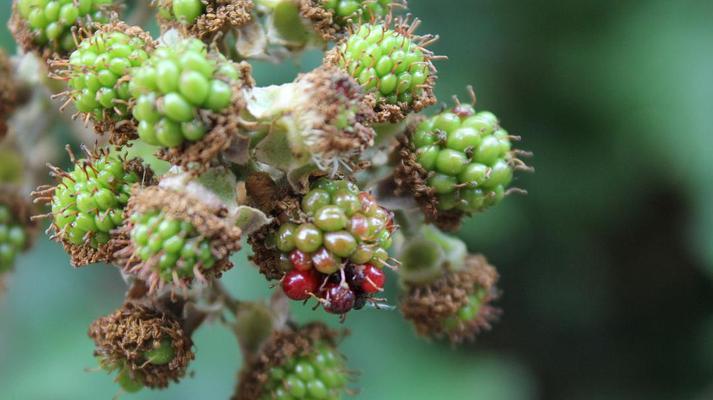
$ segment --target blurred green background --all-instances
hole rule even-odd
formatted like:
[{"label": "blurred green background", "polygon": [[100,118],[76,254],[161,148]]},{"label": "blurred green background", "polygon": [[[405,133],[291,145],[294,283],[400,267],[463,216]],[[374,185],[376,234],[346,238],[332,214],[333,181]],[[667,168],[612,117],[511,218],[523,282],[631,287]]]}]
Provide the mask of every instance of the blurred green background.
[{"label": "blurred green background", "polygon": [[[518,400],[541,399],[713,399],[713,168],[710,163],[713,146],[713,5],[710,0],[594,0],[560,1],[410,0],[412,12],[424,20],[420,31],[442,35],[434,50],[450,59],[439,63],[440,77],[437,93],[446,102],[452,93],[466,97],[465,84],[475,85],[480,107],[495,111],[510,132],[525,137],[521,147],[535,152],[536,175],[521,176],[518,185],[527,189],[530,196],[510,198],[499,207],[469,221],[461,233],[472,251],[483,252],[501,271],[504,315],[493,331],[482,336],[477,343],[458,349],[419,340],[395,311],[364,311],[351,314],[344,326],[353,331],[342,347],[354,369],[360,370],[360,399],[459,399]],[[100,265],[72,271],[60,246],[42,239],[32,252],[21,257],[0,307],[0,399],[109,399],[118,391],[108,375],[93,371],[92,343],[85,334],[89,322],[121,305],[124,287],[116,270]],[[195,375],[163,392],[144,391],[130,399],[226,399],[232,391],[241,359],[234,338],[220,325],[210,325],[197,332]],[[243,254],[235,258],[239,266],[225,276],[229,288],[243,298],[260,298],[270,293],[264,281],[246,262]],[[297,70],[313,68],[319,57],[308,54],[300,65],[276,67],[257,62],[254,73],[259,84],[289,81]],[[322,318],[337,326],[336,319],[297,306],[299,320]],[[0,28],[0,43],[7,49],[14,48],[8,31]],[[0,6],[0,19],[8,20],[10,0]],[[54,134],[61,144],[62,126]]]}]

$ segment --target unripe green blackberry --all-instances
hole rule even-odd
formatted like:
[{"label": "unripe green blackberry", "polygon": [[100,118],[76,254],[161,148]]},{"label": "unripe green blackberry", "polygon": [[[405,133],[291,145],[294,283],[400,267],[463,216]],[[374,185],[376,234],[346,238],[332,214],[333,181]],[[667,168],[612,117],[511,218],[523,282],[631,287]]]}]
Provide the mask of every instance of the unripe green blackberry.
[{"label": "unripe green blackberry", "polygon": [[219,54],[209,53],[206,45],[199,40],[190,38],[178,38],[175,43],[159,45],[144,65],[134,71],[130,84],[131,95],[136,101],[133,111],[134,117],[139,121],[138,130],[139,138],[148,144],[171,148],[177,148],[186,142],[190,143],[200,141],[211,128],[203,113],[220,113],[231,105],[233,93],[232,84],[240,78],[236,66]]},{"label": "unripe green blackberry", "polygon": [[336,349],[337,334],[321,324],[315,323],[290,332],[276,332],[263,346],[258,356],[242,370],[240,377],[240,382],[233,400],[294,399],[340,399],[350,392],[347,387],[351,373],[347,370],[345,358]]},{"label": "unripe green blackberry", "polygon": [[154,186],[145,188],[134,188],[126,213],[130,216],[122,231],[129,239],[128,246],[116,253],[116,263],[124,268],[125,272],[134,275],[147,282],[151,291],[173,283],[175,289],[186,287],[196,281],[204,282],[212,278],[219,278],[223,272],[231,268],[230,255],[240,248],[241,231],[232,220],[227,219],[227,208],[206,204],[198,198],[186,193],[180,193],[174,190]]},{"label": "unripe green blackberry", "polygon": [[241,27],[251,21],[254,4],[251,0],[152,0],[152,5],[157,8],[159,23],[163,31],[179,27],[185,30],[192,36],[200,38],[207,38],[218,32]]},{"label": "unripe green blackberry", "polygon": [[423,208],[428,220],[446,229],[457,226],[461,216],[481,212],[499,203],[507,193],[515,171],[529,169],[516,155],[525,153],[512,148],[511,136],[500,125],[498,120],[492,113],[485,111],[477,113],[470,105],[461,104],[453,109],[423,120],[414,126],[401,141],[401,148],[398,153],[401,160],[395,171],[396,180],[401,190],[411,192]]},{"label": "unripe green blackberry", "polygon": [[90,325],[89,334],[96,344],[95,354],[101,367],[109,373],[117,371],[116,381],[124,391],[131,393],[139,391],[144,387],[155,388],[165,388],[172,381],[176,382],[184,376],[189,362],[194,359],[190,335],[184,330],[182,322],[172,314],[150,307],[131,303],[127,303],[112,314],[98,319]]},{"label": "unripe green blackberry", "polygon": [[16,187],[4,185],[0,187],[0,275],[5,272],[13,268],[16,256],[30,247],[33,234],[35,230],[35,224],[31,219],[32,208],[26,199],[19,195]]},{"label": "unripe green blackberry", "polygon": [[121,143],[133,138],[136,127],[131,121],[131,96],[129,90],[129,78],[132,70],[142,65],[148,58],[148,52],[153,47],[151,36],[137,27],[130,27],[122,23],[116,23],[109,25],[103,25],[94,33],[81,41],[77,49],[71,53],[68,60],[56,60],[51,63],[58,69],[57,76],[68,82],[68,95],[79,112],[91,115],[98,132],[103,134],[106,130],[112,133],[112,142]]},{"label": "unripe green blackberry", "polygon": [[432,92],[435,79],[435,68],[432,63],[433,56],[425,47],[433,38],[428,36],[424,37],[415,36],[413,32],[418,24],[417,21],[410,25],[398,20],[393,28],[384,25],[364,24],[335,48],[327,57],[326,62],[337,66],[348,73],[359,82],[372,97],[373,106],[381,122],[396,122],[402,120],[408,112],[418,111],[436,102]]},{"label": "unripe green blackberry", "polygon": [[22,225],[16,221],[9,207],[5,205],[0,204],[0,274],[9,270],[13,267],[16,256],[23,250],[29,241],[27,233]]},{"label": "unripe green blackberry", "polygon": [[324,8],[328,10],[332,11],[334,20],[342,26],[347,25],[350,21],[354,22],[363,21],[369,21],[376,18],[383,17],[388,13],[391,7],[392,0],[321,0]]},{"label": "unripe green blackberry", "polygon": [[152,211],[145,213],[137,213],[130,216],[134,226],[130,236],[136,252],[143,263],[147,263],[152,260],[156,265],[161,280],[168,282],[172,281],[174,272],[181,278],[194,278],[194,268],[201,270],[208,270],[215,266],[217,260],[212,253],[209,241],[201,236],[190,222],[170,218],[162,211]]},{"label": "unripe green blackberry", "polygon": [[41,51],[46,56],[53,52],[65,54],[75,49],[76,45],[72,29],[78,27],[88,26],[92,23],[106,23],[110,12],[115,8],[113,0],[15,0],[13,4],[13,19],[10,24],[17,41],[26,51],[36,48],[47,49],[49,52]]},{"label": "unripe green blackberry", "polygon": [[466,340],[473,340],[479,332],[490,329],[492,323],[501,312],[491,304],[498,296],[496,285],[498,278],[497,272],[484,257],[477,255],[466,256],[462,268],[456,268],[452,265],[442,265],[442,277],[428,283],[418,284],[405,282],[407,292],[402,300],[400,308],[405,318],[412,322],[418,334],[430,338],[447,338],[452,344],[458,344]]},{"label": "unripe green blackberry", "polygon": [[109,261],[112,256],[111,243],[115,229],[122,226],[124,221],[124,209],[130,197],[132,185],[139,183],[143,184],[151,181],[152,177],[151,171],[145,168],[136,160],[128,160],[103,148],[94,152],[84,149],[88,158],[78,160],[70,153],[74,167],[71,171],[65,172],[56,167],[51,166],[52,173],[58,180],[57,185],[52,187],[40,187],[34,194],[37,200],[49,202],[51,209],[53,237],[63,243],[72,256],[72,263],[77,266],[102,261]]}]

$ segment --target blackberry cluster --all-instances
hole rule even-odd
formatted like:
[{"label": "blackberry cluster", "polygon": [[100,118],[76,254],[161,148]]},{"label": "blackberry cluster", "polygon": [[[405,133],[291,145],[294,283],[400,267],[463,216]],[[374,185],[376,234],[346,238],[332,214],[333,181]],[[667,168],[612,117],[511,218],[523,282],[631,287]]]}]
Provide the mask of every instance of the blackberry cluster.
[{"label": "blackberry cluster", "polygon": [[316,343],[312,349],[311,353],[290,359],[287,363],[280,366],[274,366],[268,372],[269,380],[264,387],[260,400],[284,400],[303,399],[308,400],[331,399],[341,399],[349,379],[344,358],[334,347],[326,343]]},{"label": "blackberry cluster", "polygon": [[20,17],[29,25],[35,43],[42,46],[51,45],[55,50],[72,51],[75,47],[75,42],[72,33],[72,27],[82,22],[90,21],[103,23],[108,22],[106,8],[112,5],[113,0],[18,0],[16,4]]},{"label": "blackberry cluster", "polygon": [[69,68],[67,72],[68,84],[72,91],[71,96],[78,111],[92,114],[97,121],[125,119],[128,113],[130,96],[128,79],[124,78],[130,73],[131,69],[141,66],[148,58],[145,41],[138,37],[133,37],[119,31],[107,32],[100,31],[82,41],[69,58]]},{"label": "blackberry cluster", "polygon": [[375,24],[364,24],[342,44],[338,48],[338,65],[352,76],[364,87],[366,91],[375,95],[377,102],[398,105],[399,103],[412,104],[423,95],[424,87],[428,82],[431,74],[430,57],[419,44],[415,42],[407,31],[388,29],[381,25]]},{"label": "blackberry cluster", "polygon": [[346,25],[351,21],[360,20],[368,21],[373,18],[384,17],[389,11],[393,0],[323,0],[323,8],[330,10],[334,13],[334,18],[337,23],[342,26]]},{"label": "blackberry cluster", "polygon": [[131,216],[131,220],[134,225],[130,235],[136,253],[142,262],[154,264],[161,279],[165,282],[172,282],[174,272],[181,278],[194,278],[194,268],[201,270],[208,270],[214,266],[217,260],[212,253],[210,241],[202,236],[191,223],[170,218],[163,211],[155,211],[142,214],[135,214]]},{"label": "blackberry cluster", "polygon": [[330,180],[325,178],[317,182],[309,192],[302,198],[301,209],[305,219],[300,223],[288,222],[280,226],[274,238],[276,247],[281,253],[280,259],[283,268],[287,273],[282,282],[283,291],[293,300],[304,300],[313,295],[321,298],[327,312],[343,314],[354,308],[361,308],[368,296],[383,289],[384,277],[383,269],[389,257],[387,250],[391,245],[391,235],[395,229],[392,213],[379,205],[369,193],[362,192],[352,183],[341,180]]},{"label": "blackberry cluster", "polygon": [[6,272],[12,268],[16,257],[26,245],[28,241],[28,236],[23,226],[16,221],[9,207],[0,204],[0,273]]},{"label": "blackberry cluster", "polygon": [[139,121],[138,132],[139,137],[148,144],[172,148],[180,146],[185,142],[195,142],[201,140],[209,129],[199,112],[205,110],[217,113],[225,109],[231,104],[232,96],[231,81],[239,79],[239,73],[235,66],[221,55],[208,54],[207,46],[198,39],[179,39],[176,43],[159,46],[145,63],[134,72],[130,84],[130,91],[136,102],[133,112],[134,117]]},{"label": "blackberry cluster", "polygon": [[473,213],[481,211],[500,202],[504,196],[506,187],[512,182],[513,174],[511,144],[508,132],[501,128],[497,119],[490,111],[476,113],[470,106],[460,105],[456,110],[445,112],[424,121],[418,125],[410,139],[415,150],[418,163],[429,173],[428,184],[436,194],[438,199],[437,208],[442,211],[457,210],[467,213]]},{"label": "blackberry cluster", "polygon": [[205,6],[201,0],[168,0],[170,1],[159,0],[158,5],[158,12],[161,17],[170,20],[176,20],[183,24],[188,25],[194,23],[197,18],[204,12]]},{"label": "blackberry cluster", "polygon": [[118,156],[107,152],[100,152],[88,158],[76,161],[72,172],[54,171],[60,181],[54,189],[51,204],[54,226],[59,238],[73,245],[88,245],[95,249],[111,240],[110,232],[124,223],[123,209],[128,202],[132,185],[141,179],[136,172],[127,168],[127,163]]}]

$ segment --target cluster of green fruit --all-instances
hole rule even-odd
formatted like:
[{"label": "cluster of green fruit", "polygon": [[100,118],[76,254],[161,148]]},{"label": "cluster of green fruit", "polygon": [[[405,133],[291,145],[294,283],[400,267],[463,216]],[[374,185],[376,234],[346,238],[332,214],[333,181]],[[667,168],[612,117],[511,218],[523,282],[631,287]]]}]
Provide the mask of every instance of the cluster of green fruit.
[{"label": "cluster of green fruit", "polygon": [[54,224],[60,238],[74,245],[88,245],[95,248],[110,241],[110,232],[123,224],[123,210],[129,199],[132,185],[140,180],[137,173],[126,169],[124,162],[119,156],[111,154],[102,154],[90,159],[83,159],[76,162],[73,171],[61,174],[59,183],[55,188],[51,204]]},{"label": "cluster of green fruit", "polygon": [[136,252],[142,262],[147,262],[151,259],[155,259],[160,278],[165,282],[172,282],[174,272],[181,278],[194,278],[194,268],[197,267],[203,270],[207,270],[215,266],[216,260],[211,250],[210,241],[202,236],[191,223],[170,218],[162,210],[144,213],[136,213],[130,217],[134,225],[130,236]]},{"label": "cluster of green fruit", "polygon": [[175,20],[183,24],[188,25],[192,24],[204,11],[205,6],[201,0],[172,0],[169,2],[159,0],[158,11],[159,16],[166,19]]},{"label": "cluster of green fruit", "polygon": [[350,21],[354,22],[358,22],[360,18],[365,21],[369,21],[373,18],[384,17],[389,11],[391,6],[392,0],[323,0],[323,6],[325,9],[332,10],[334,14],[334,18],[337,23],[342,26],[347,25]]},{"label": "cluster of green fruit", "polygon": [[290,359],[285,365],[273,367],[269,372],[269,380],[263,390],[262,400],[294,400],[298,399],[313,400],[334,400],[342,398],[349,378],[344,359],[334,347],[321,343],[316,345],[310,354]]},{"label": "cluster of green fruit", "polygon": [[104,32],[100,31],[82,41],[77,49],[69,57],[69,87],[73,90],[72,97],[78,111],[92,113],[95,118],[100,121],[107,119],[113,120],[125,118],[127,114],[130,95],[128,80],[122,78],[130,73],[131,69],[141,66],[149,57],[145,50],[146,44],[143,40],[137,37],[133,37],[121,32]]},{"label": "cluster of green fruit", "polygon": [[428,183],[438,196],[438,209],[443,210],[458,210],[468,213],[475,213],[498,203],[504,197],[505,189],[513,179],[513,169],[511,165],[511,144],[508,133],[500,127],[497,119],[491,112],[480,112],[476,114],[472,107],[461,105],[457,110],[444,112],[420,123],[413,134],[411,140],[416,152],[417,161],[423,168],[431,173],[428,179]]},{"label": "cluster of green fruit", "polygon": [[203,138],[209,128],[199,114],[200,109],[219,113],[231,104],[232,96],[231,82],[239,79],[239,72],[233,64],[219,54],[209,54],[207,46],[199,40],[191,38],[178,39],[175,43],[160,45],[142,66],[134,70],[130,84],[130,91],[136,102],[133,111],[134,117],[139,121],[138,132],[139,137],[148,144],[169,147],[178,147],[186,141],[194,142]]},{"label": "cluster of green fruit", "polygon": [[50,44],[56,49],[70,51],[75,48],[75,43],[71,28],[80,21],[89,17],[92,22],[107,22],[108,20],[105,8],[113,3],[113,0],[18,0],[17,7],[20,17],[27,22],[32,31],[35,43],[42,45]]},{"label": "cluster of green fruit", "polygon": [[13,267],[16,256],[20,253],[27,243],[28,238],[25,229],[16,221],[14,221],[13,215],[9,207],[0,204],[0,273],[7,271]]},{"label": "cluster of green fruit", "polygon": [[378,101],[396,105],[400,103],[412,104],[414,100],[420,98],[424,86],[428,81],[431,73],[429,63],[429,59],[419,45],[414,42],[408,33],[386,28],[378,24],[364,24],[338,48],[339,55],[338,64],[343,69],[360,83],[366,91],[375,95]]}]

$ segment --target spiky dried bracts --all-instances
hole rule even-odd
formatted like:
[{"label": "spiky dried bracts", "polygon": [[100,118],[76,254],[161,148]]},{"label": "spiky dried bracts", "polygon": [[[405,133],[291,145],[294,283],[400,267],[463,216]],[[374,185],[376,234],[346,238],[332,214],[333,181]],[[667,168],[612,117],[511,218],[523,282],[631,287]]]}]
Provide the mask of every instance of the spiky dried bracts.
[{"label": "spiky dried bracts", "polygon": [[33,208],[27,199],[21,195],[16,186],[4,184],[0,184],[0,276],[13,268],[17,255],[30,248],[35,235],[37,226],[31,219]]},{"label": "spiky dried bracts", "polygon": [[73,266],[78,267],[99,262],[111,262],[114,258],[114,253],[125,245],[126,237],[117,229],[125,223],[124,210],[129,201],[133,185],[144,186],[155,184],[151,169],[136,159],[128,159],[124,156],[106,149],[99,149],[93,152],[83,147],[86,157],[78,160],[68,148],[69,154],[74,167],[71,171],[65,171],[50,165],[51,173],[58,182],[53,186],[41,186],[33,194],[35,201],[47,203],[51,208],[51,212],[36,218],[47,217],[52,222],[48,230],[52,239],[63,244]]},{"label": "spiky dried bracts", "polygon": [[109,21],[110,14],[117,11],[117,2],[113,0],[58,0],[54,1],[42,0],[14,0],[12,4],[12,15],[8,25],[19,47],[25,52],[34,52],[42,58],[47,60],[55,56],[65,56],[75,49],[77,43],[73,32],[84,28],[90,28],[93,23],[105,23]]},{"label": "spiky dried bracts", "polygon": [[14,75],[13,69],[11,61],[3,49],[0,49],[0,141],[7,134],[8,128],[7,121],[15,109],[17,104],[18,90]]},{"label": "spiky dried bracts", "polygon": [[128,240],[125,247],[116,253],[116,264],[126,272],[147,282],[150,293],[169,284],[174,289],[186,288],[196,281],[206,282],[210,279],[219,278],[224,271],[230,269],[233,265],[229,258],[232,253],[240,249],[241,229],[237,227],[230,217],[227,208],[203,201],[196,196],[157,186],[143,188],[135,187],[126,209],[127,222],[122,228],[122,233]]},{"label": "spiky dried bracts", "polygon": [[115,380],[125,391],[130,393],[138,391],[144,387],[155,389],[164,388],[172,382],[177,382],[185,375],[188,364],[194,359],[191,338],[184,328],[181,320],[169,312],[150,306],[131,303],[126,303],[112,314],[98,319],[91,324],[88,334],[96,344],[95,354],[101,367],[109,373],[117,372]]},{"label": "spiky dried bracts", "polygon": [[367,302],[376,301],[373,297],[383,290],[385,278],[384,267],[391,266],[388,252],[395,227],[392,213],[377,204],[373,196],[367,192],[360,191],[356,185],[347,181],[323,178],[312,184],[311,189],[303,196],[292,195],[270,204],[273,222],[251,235],[249,240],[254,252],[252,260],[268,279],[281,279],[281,288],[291,300],[303,301],[313,297],[330,313],[343,315],[353,309],[361,309]]},{"label": "spiky dried bracts", "polygon": [[333,40],[342,35],[347,33],[349,27],[352,23],[367,22],[385,17],[390,11],[393,5],[402,3],[389,0],[299,0],[300,15],[310,22],[314,29],[324,41],[328,41]]},{"label": "spiky dried bracts", "polygon": [[483,211],[499,203],[508,193],[523,192],[519,189],[508,189],[515,171],[531,171],[529,167],[517,157],[529,153],[512,148],[512,141],[519,139],[503,129],[495,115],[486,111],[476,113],[471,105],[460,104],[452,109],[429,118],[420,119],[410,125],[405,135],[399,138],[399,146],[395,152],[396,164],[394,175],[398,193],[412,196],[417,201],[425,215],[427,222],[434,223],[442,229],[452,231],[458,228],[463,217]]},{"label": "spiky dried bracts", "polygon": [[138,136],[145,143],[162,147],[157,156],[187,170],[197,173],[203,172],[216,162],[217,155],[228,147],[238,128],[241,110],[245,107],[241,89],[252,84],[247,64],[234,64],[217,52],[210,51],[204,43],[194,38],[185,38],[175,35],[166,37],[144,64],[133,73],[130,83],[131,94],[136,103],[132,113],[138,122]]},{"label": "spiky dried bracts", "polygon": [[325,64],[335,66],[346,72],[359,82],[366,91],[369,103],[376,113],[378,122],[399,122],[412,112],[417,112],[437,102],[432,91],[436,80],[436,70],[433,64],[434,56],[426,47],[437,38],[429,35],[419,36],[414,33],[419,24],[418,20],[411,22],[398,18],[394,20],[388,18],[384,24],[368,23],[360,26],[325,56]]},{"label": "spiky dried bracts", "polygon": [[253,0],[152,0],[152,5],[158,9],[158,17],[160,28],[164,31],[174,28],[184,31],[188,35],[202,39],[210,40],[218,35],[233,29],[237,29],[251,22],[253,17],[252,12],[254,8]]},{"label": "spiky dried bracts", "polygon": [[437,339],[447,338],[452,344],[458,344],[466,340],[473,340],[479,332],[490,329],[491,323],[501,312],[491,304],[498,296],[496,285],[498,278],[497,272],[482,255],[469,255],[466,246],[461,240],[444,234],[431,226],[426,226],[421,229],[420,234],[405,244],[400,255],[402,263],[399,273],[405,292],[401,301],[400,308],[405,318],[413,323],[417,333],[425,337]]},{"label": "spiky dried bracts", "polygon": [[274,332],[254,358],[247,361],[239,376],[239,384],[232,400],[281,399],[285,398],[298,399],[340,399],[351,391],[347,388],[350,376],[344,356],[340,354],[336,347],[341,334],[333,331],[321,323],[314,323],[301,327]]},{"label": "spiky dried bracts", "polygon": [[114,22],[96,26],[94,32],[80,31],[79,35],[85,36],[74,51],[65,59],[61,58],[52,60],[50,64],[54,77],[67,82],[68,90],[58,95],[68,99],[61,109],[72,103],[78,112],[74,117],[81,117],[87,124],[90,120],[99,135],[108,134],[110,143],[121,145],[137,137],[137,122],[132,116],[134,102],[130,93],[130,78],[133,70],[145,63],[154,47],[154,42],[150,35],[139,27],[128,25],[122,22]]}]

